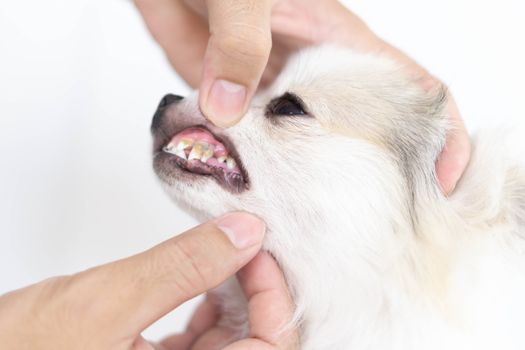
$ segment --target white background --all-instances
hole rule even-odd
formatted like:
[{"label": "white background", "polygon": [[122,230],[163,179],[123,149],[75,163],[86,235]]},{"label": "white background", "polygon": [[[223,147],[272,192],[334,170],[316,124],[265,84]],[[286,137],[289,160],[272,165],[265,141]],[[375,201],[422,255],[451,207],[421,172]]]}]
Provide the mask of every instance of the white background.
[{"label": "white background", "polygon": [[[193,225],[194,221],[174,206],[161,191],[151,170],[149,123],[157,102],[167,92],[185,93],[189,90],[170,68],[161,52],[150,38],[131,3],[124,0],[0,0],[0,293],[55,275],[70,273],[141,251]],[[470,0],[410,1],[375,0],[361,1],[345,1],[381,35],[406,51],[450,85],[458,101],[469,129],[473,131],[487,124],[523,125],[525,114],[524,92],[525,62],[523,6],[519,0],[479,1]],[[182,328],[191,309],[190,304],[148,330],[145,336],[154,338]]]}]

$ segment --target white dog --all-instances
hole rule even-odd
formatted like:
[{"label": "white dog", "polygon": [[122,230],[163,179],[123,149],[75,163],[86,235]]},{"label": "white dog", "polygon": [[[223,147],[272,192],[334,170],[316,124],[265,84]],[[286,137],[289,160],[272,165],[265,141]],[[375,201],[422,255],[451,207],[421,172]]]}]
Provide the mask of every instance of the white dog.
[{"label": "white dog", "polygon": [[[443,88],[425,91],[399,67],[384,58],[356,54],[346,49],[323,48],[306,50],[292,59],[274,84],[255,98],[249,111],[239,124],[225,130],[214,127],[199,112],[196,94],[184,99],[170,94],[164,98],[153,120],[154,146],[154,168],[169,194],[201,220],[236,210],[243,210],[257,214],[267,223],[268,230],[264,246],[277,260],[284,271],[296,305],[296,321],[301,328],[301,349],[525,349],[525,169],[519,154],[507,146],[505,137],[494,135],[473,139],[473,152],[470,164],[452,196],[443,196],[436,181],[435,162],[444,145],[447,123],[445,112],[446,92]],[[243,319],[242,298],[227,299],[230,307]],[[225,286],[222,290],[237,294],[235,286]]]}]

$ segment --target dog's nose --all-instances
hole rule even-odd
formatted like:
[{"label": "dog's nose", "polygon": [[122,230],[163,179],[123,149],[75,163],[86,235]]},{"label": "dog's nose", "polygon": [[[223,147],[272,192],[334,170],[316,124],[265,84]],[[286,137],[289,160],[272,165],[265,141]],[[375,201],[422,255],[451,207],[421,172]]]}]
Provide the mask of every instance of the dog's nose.
[{"label": "dog's nose", "polygon": [[170,94],[168,94],[164,96],[160,102],[158,108],[163,108],[171,104],[179,101],[183,99],[183,97],[178,95]]},{"label": "dog's nose", "polygon": [[151,128],[152,132],[156,132],[154,131],[159,128],[161,124],[161,122],[168,106],[179,101],[183,100],[183,97],[178,95],[170,94],[166,94],[161,100],[155,113],[152,121]]}]

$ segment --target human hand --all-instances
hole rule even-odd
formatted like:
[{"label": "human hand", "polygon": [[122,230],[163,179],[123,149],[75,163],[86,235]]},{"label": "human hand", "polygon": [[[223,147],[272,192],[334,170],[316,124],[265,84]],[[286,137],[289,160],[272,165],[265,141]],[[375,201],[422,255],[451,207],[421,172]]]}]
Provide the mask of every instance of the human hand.
[{"label": "human hand", "polygon": [[[333,0],[225,0],[221,1],[191,0],[134,0],[150,31],[165,51],[173,67],[192,87],[199,87],[199,104],[204,115],[216,125],[224,127],[233,125],[242,117],[258,87],[271,83],[281,70],[290,54],[303,47],[328,43],[349,47],[359,52],[384,55],[398,62],[428,89],[440,82],[427,71],[404,53],[382,40],[358,17],[337,1]],[[470,159],[470,142],[461,117],[453,98],[449,95],[448,111],[451,127],[444,150],[436,163],[436,172],[443,192],[450,195]]]},{"label": "human hand", "polygon": [[[230,345],[226,349],[231,350],[249,347],[253,349],[295,349],[297,335],[294,330],[282,335],[276,332],[279,326],[288,320],[293,308],[282,273],[269,255],[260,254],[254,259],[261,247],[264,231],[264,225],[261,220],[247,213],[235,212],[203,224],[140,254],[69,276],[52,278],[31,286],[0,296],[0,343],[5,350],[90,349],[107,350],[130,349],[136,350],[159,349],[211,349],[202,345],[204,341],[211,341],[221,333],[214,326],[214,315],[209,303],[205,302],[198,311],[185,334],[169,338],[160,346],[147,343],[140,335],[143,330],[167,313],[191,298],[217,286],[244,266],[239,275],[241,284],[249,301],[250,311],[250,337]],[[280,308],[269,307],[278,304]]]},{"label": "human hand", "polygon": [[[299,339],[296,330],[290,330],[282,329],[290,320],[293,308],[287,289],[286,283],[278,266],[271,256],[267,253],[260,253],[237,274],[238,279],[248,300],[250,331],[250,338],[239,341],[224,347],[232,336],[232,331],[221,325],[219,321],[221,317],[220,311],[216,308],[216,303],[210,300],[214,296],[209,296],[198,308],[184,333],[169,337],[162,342],[162,350],[181,349],[203,350],[218,349],[228,350],[261,349],[299,349]],[[288,333],[281,334],[282,330]]]}]

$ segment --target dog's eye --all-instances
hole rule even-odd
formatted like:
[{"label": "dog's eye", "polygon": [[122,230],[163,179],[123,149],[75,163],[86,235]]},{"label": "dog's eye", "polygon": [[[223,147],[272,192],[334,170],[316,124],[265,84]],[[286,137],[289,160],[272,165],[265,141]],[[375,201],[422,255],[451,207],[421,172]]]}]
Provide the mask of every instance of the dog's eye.
[{"label": "dog's eye", "polygon": [[271,101],[268,107],[268,114],[279,116],[298,116],[307,114],[304,109],[302,101],[296,96],[289,93],[287,93],[282,96]]}]

